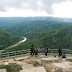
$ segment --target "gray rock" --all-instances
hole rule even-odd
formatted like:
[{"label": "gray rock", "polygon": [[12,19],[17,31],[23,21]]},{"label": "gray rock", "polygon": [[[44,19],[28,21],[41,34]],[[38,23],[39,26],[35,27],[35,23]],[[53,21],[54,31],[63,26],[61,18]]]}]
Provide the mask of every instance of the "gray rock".
[{"label": "gray rock", "polygon": [[6,69],[0,69],[0,72],[7,72]]},{"label": "gray rock", "polygon": [[48,57],[50,58],[42,58],[41,61],[44,62],[42,61],[47,62],[55,62],[59,60],[56,58],[52,58]]},{"label": "gray rock", "polygon": [[29,69],[22,70],[19,72],[46,72],[46,71],[43,66],[41,67],[33,67]]},{"label": "gray rock", "polygon": [[5,61],[4,65],[8,65],[10,63],[6,62]]}]

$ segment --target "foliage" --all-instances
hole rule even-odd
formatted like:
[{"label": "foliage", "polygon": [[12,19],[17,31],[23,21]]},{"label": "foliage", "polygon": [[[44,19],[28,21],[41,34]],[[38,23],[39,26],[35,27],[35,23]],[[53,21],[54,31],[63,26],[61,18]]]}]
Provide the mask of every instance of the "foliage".
[{"label": "foliage", "polygon": [[32,64],[35,66],[40,66],[41,64],[37,61],[30,61],[27,63]]},{"label": "foliage", "polygon": [[0,69],[6,69],[7,71],[8,72],[20,72],[18,71],[22,70],[21,66],[16,64],[10,64],[8,65],[0,65]]},{"label": "foliage", "polygon": [[34,61],[34,66],[40,65],[39,64],[39,62],[38,61]]},{"label": "foliage", "polygon": [[65,59],[68,61],[72,62],[72,59]]}]

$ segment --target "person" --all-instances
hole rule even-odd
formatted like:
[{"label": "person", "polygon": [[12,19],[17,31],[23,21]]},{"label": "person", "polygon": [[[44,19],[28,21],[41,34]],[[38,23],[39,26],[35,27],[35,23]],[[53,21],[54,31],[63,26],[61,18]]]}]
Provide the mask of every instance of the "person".
[{"label": "person", "polygon": [[34,50],[35,52],[34,47],[34,45],[32,45],[31,50],[31,54],[33,57],[34,54]]},{"label": "person", "polygon": [[62,56],[62,51],[61,46],[58,51],[59,52],[59,56]]},{"label": "person", "polygon": [[45,49],[45,54],[47,57],[48,50],[47,46]]},{"label": "person", "polygon": [[36,57],[38,54],[38,49],[36,47],[35,52]]},{"label": "person", "polygon": [[62,57],[62,58],[66,58],[65,52]]}]

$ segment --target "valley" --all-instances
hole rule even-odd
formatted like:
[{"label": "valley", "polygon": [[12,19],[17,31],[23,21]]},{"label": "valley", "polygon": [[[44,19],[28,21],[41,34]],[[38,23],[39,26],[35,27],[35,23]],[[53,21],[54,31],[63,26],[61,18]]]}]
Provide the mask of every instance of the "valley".
[{"label": "valley", "polygon": [[[20,36],[24,36],[27,37],[27,41],[24,43],[20,43],[22,44],[16,45],[14,48],[14,46],[11,48],[6,49],[6,53],[8,51],[14,51],[27,49],[31,48],[32,43],[33,44],[35,48],[42,48],[47,46],[48,48],[55,49],[55,48],[58,49],[60,47],[64,49],[66,48],[67,49],[72,49],[72,23],[70,18],[70,21],[66,19],[61,18],[45,17],[25,17],[27,18],[20,17],[16,18],[18,17],[13,18],[13,17],[11,18],[4,18],[4,20],[2,20],[3,18],[2,19],[0,18],[2,21],[0,23],[0,27],[5,30],[14,34],[20,37]],[[17,44],[15,43],[11,45]],[[14,41],[16,41],[15,38]],[[17,42],[18,43],[20,40]],[[9,41],[8,43],[10,43]]]}]

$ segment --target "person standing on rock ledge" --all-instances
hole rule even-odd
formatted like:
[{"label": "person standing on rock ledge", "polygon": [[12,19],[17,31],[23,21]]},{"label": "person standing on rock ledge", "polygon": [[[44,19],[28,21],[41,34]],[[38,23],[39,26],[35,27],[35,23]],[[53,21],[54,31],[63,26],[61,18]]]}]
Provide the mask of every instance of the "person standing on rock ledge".
[{"label": "person standing on rock ledge", "polygon": [[31,55],[33,56],[35,52],[34,47],[34,45],[32,45],[31,50]]},{"label": "person standing on rock ledge", "polygon": [[58,51],[59,52],[59,56],[62,56],[62,51],[61,46]]},{"label": "person standing on rock ledge", "polygon": [[47,56],[48,51],[48,47],[46,47],[45,50],[45,55]]}]

